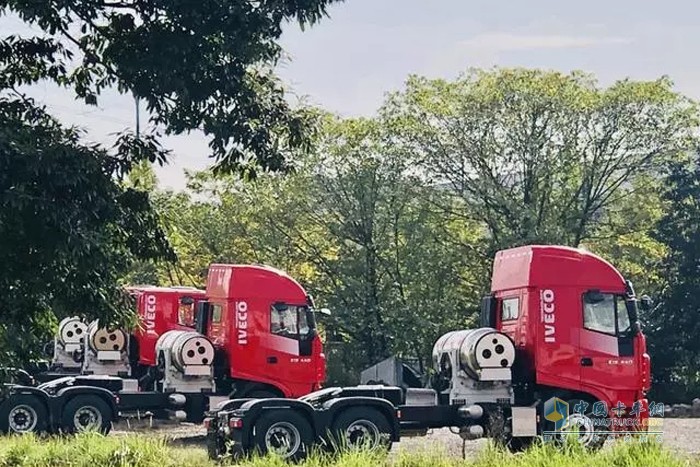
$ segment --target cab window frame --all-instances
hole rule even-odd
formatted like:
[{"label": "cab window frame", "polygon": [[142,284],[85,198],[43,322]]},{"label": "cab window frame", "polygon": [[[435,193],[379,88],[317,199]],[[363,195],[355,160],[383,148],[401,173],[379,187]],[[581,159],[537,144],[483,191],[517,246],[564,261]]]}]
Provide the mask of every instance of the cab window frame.
[{"label": "cab window frame", "polygon": [[607,298],[598,303],[604,302],[608,297],[612,297],[613,311],[613,317],[614,331],[592,328],[590,323],[587,323],[587,317],[586,310],[588,305],[597,305],[587,300],[587,294],[591,291],[582,294],[582,328],[588,331],[594,332],[608,336],[615,337],[624,337],[628,334],[620,331],[620,313],[624,313],[624,315],[628,324],[626,329],[631,331],[631,322],[626,304],[625,294],[617,292],[608,292],[602,291],[596,291]]},{"label": "cab window frame", "polygon": [[[501,322],[507,322],[516,321],[520,316],[520,298],[519,294],[514,296],[507,296],[501,298],[500,311],[500,316]],[[516,302],[515,313],[514,317],[510,315],[506,318],[504,314],[506,308],[505,306],[506,302],[512,302],[514,301]]]},{"label": "cab window frame", "polygon": [[[296,340],[300,342],[307,340],[312,335],[313,323],[308,317],[309,309],[308,305],[304,304],[275,303],[271,305],[268,316],[269,324],[269,332],[273,335]],[[280,333],[280,330],[273,330],[273,314],[275,313],[279,314],[280,312],[276,307],[276,305],[283,305],[287,307],[286,312],[291,308],[294,308],[295,318],[295,332],[285,335]],[[305,325],[306,332],[302,335],[300,326],[302,319],[302,314]]]}]

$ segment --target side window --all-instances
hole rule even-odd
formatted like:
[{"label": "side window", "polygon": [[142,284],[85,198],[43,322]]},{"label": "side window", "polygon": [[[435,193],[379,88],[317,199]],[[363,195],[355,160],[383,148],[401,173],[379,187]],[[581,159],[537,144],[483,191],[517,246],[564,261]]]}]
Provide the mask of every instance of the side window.
[{"label": "side window", "polygon": [[271,333],[287,337],[293,337],[295,338],[298,332],[297,327],[297,318],[296,307],[288,306],[284,308],[273,306],[271,308],[270,327],[271,325]]},{"label": "side window", "polygon": [[218,304],[212,304],[211,307],[211,322],[214,323],[219,323],[221,322],[222,312],[222,306]]},{"label": "side window", "polygon": [[285,337],[304,340],[309,335],[311,328],[307,315],[307,307],[303,306],[283,305],[278,304],[271,307],[270,312],[270,329],[271,333]]},{"label": "side window", "polygon": [[617,318],[618,334],[628,334],[631,329],[631,325],[628,312],[627,311],[627,305],[623,296],[616,296],[617,306]]},{"label": "side window", "polygon": [[506,298],[502,300],[501,320],[504,321],[517,319],[519,315],[519,298],[516,297],[512,298]]},{"label": "side window", "polygon": [[[616,317],[617,299],[615,295],[611,294],[599,294],[593,300],[589,295],[584,296],[584,328],[594,331],[612,335],[616,335]],[[626,311],[623,306],[622,312],[626,316]]]},{"label": "side window", "polygon": [[195,307],[194,299],[191,297],[184,297],[179,301],[178,318],[178,324],[184,326],[190,327],[194,327],[195,325],[194,307]]}]

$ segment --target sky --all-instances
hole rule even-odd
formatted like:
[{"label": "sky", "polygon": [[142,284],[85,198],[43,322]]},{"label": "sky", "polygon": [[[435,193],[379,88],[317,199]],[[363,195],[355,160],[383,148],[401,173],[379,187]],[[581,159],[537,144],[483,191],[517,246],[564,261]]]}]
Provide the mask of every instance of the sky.
[{"label": "sky", "polygon": [[[277,70],[295,96],[344,116],[372,116],[380,106],[386,93],[399,90],[410,73],[451,80],[470,67],[514,66],[550,69],[563,71],[582,70],[595,74],[603,86],[620,79],[654,79],[666,74],[674,80],[677,91],[700,100],[700,64],[695,58],[700,46],[700,29],[696,26],[700,11],[700,2],[689,0],[589,0],[585,2],[560,0],[347,0],[329,7],[330,18],[303,32],[294,24],[288,25],[281,41],[287,57]],[[135,107],[132,98],[111,92],[101,96],[98,108],[88,107],[75,100],[72,94],[49,84],[38,84],[27,91],[31,96],[43,103],[63,122],[84,128],[86,140],[110,144],[115,132],[135,125]],[[184,169],[199,170],[210,164],[206,137],[197,133],[166,138],[164,145],[174,151],[170,164],[157,170],[161,186],[180,190],[185,184]],[[15,17],[0,18],[0,33],[30,33],[30,29]]]}]

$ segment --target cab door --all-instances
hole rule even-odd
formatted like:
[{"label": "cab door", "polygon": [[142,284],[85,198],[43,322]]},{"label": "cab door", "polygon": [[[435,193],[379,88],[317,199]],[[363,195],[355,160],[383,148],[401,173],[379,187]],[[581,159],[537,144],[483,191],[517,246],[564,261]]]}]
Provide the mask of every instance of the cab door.
[{"label": "cab door", "polygon": [[607,395],[609,403],[614,405],[619,401],[629,406],[633,401],[636,384],[638,380],[633,331],[624,295],[617,293],[602,293],[598,291],[589,291],[583,295],[582,325],[580,331],[580,366],[582,387],[596,388]]},{"label": "cab door", "polygon": [[264,342],[260,354],[265,360],[261,362],[276,379],[299,383],[307,383],[315,381],[315,366],[312,358],[313,342],[315,331],[308,306],[283,303],[275,303],[270,307],[269,316],[269,327],[267,333],[260,339]]}]

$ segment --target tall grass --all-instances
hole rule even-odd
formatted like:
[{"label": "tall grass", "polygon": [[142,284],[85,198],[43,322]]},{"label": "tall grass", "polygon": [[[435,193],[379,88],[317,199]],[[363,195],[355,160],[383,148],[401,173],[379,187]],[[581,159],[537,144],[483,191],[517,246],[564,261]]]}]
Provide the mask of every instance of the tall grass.
[{"label": "tall grass", "polygon": [[[301,465],[308,467],[334,466],[339,467],[369,467],[373,466],[402,467],[561,467],[575,466],[596,467],[675,467],[700,466],[700,460],[668,451],[658,444],[635,442],[620,442],[612,447],[593,454],[575,446],[560,450],[548,445],[535,447],[522,454],[514,455],[489,446],[472,459],[463,460],[428,451],[396,454],[388,456],[375,452],[349,452],[335,456],[319,454],[313,456]],[[204,449],[172,447],[164,437],[137,435],[104,437],[97,434],[85,434],[77,437],[41,439],[30,436],[15,436],[0,439],[0,467],[156,467],[195,466],[212,467],[216,464],[208,460]],[[282,459],[269,457],[244,460],[239,465],[246,467],[289,467]]]}]

